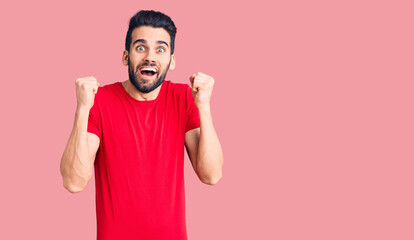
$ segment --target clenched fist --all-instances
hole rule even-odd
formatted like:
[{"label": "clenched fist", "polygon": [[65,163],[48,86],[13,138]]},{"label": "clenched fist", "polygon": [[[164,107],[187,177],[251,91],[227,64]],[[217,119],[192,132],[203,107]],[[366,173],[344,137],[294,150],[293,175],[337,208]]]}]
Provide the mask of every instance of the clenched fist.
[{"label": "clenched fist", "polygon": [[200,72],[194,74],[190,77],[190,81],[192,86],[193,95],[195,102],[196,106],[199,107],[209,105],[211,96],[212,94],[214,83],[214,79],[210,76]]},{"label": "clenched fist", "polygon": [[96,94],[98,90],[99,84],[95,78],[91,76],[87,77],[85,77],[76,79],[76,91],[78,108],[84,108],[88,110],[90,110],[92,107],[94,103],[95,95]]}]

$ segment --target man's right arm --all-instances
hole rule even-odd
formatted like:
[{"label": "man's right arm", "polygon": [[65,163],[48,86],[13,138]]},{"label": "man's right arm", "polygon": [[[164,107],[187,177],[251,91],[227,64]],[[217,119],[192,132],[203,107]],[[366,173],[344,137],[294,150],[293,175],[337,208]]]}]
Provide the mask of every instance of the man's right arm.
[{"label": "man's right arm", "polygon": [[95,95],[99,85],[94,77],[88,77],[84,78],[76,79],[76,90],[78,103],[77,107],[72,131],[61,159],[60,168],[61,174],[63,178],[63,186],[72,193],[83,191],[89,181],[92,177],[94,163],[96,154],[99,147],[100,141],[99,137],[94,134],[87,132],[89,113],[90,109],[93,105]]}]

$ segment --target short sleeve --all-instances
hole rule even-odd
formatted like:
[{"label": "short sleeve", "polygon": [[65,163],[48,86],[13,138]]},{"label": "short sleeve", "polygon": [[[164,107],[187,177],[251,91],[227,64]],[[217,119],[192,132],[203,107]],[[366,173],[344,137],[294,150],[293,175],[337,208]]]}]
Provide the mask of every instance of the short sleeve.
[{"label": "short sleeve", "polygon": [[186,91],[186,109],[187,121],[185,131],[186,132],[195,128],[199,128],[200,126],[199,113],[194,101],[194,99],[192,95],[192,90],[187,84]]},{"label": "short sleeve", "polygon": [[89,114],[87,131],[96,135],[101,139],[101,116],[99,111],[97,98],[98,94],[96,94],[94,102],[94,104],[90,110]]}]

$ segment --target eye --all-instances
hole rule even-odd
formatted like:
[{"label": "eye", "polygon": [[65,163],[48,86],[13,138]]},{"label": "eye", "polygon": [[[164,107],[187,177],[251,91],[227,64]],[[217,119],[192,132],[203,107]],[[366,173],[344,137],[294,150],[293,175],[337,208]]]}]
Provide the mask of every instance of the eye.
[{"label": "eye", "polygon": [[142,46],[138,46],[137,49],[139,51],[144,51],[146,49]]},{"label": "eye", "polygon": [[166,52],[165,51],[165,49],[163,48],[159,48],[158,47],[157,52],[162,53]]}]

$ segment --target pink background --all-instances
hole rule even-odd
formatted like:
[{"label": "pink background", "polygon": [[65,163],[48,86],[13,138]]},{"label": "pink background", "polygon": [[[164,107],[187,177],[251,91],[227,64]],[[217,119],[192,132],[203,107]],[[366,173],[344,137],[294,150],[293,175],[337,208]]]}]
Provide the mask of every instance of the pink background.
[{"label": "pink background", "polygon": [[205,185],[198,180],[187,158],[185,164],[187,225],[189,240],[223,239],[327,239],[414,239],[414,161],[413,66],[414,62],[413,1],[284,1],[276,2],[260,0],[244,3],[212,0],[203,2],[155,1],[117,1],[113,3],[73,1],[61,4],[56,1],[17,1],[12,4],[1,4],[1,97],[0,239],[96,239],[94,179],[82,193],[72,194],[63,188],[58,165],[72,127],[76,105],[75,82],[76,77],[94,75],[102,85],[127,79],[127,68],[120,64],[129,18],[140,9],[160,10],[171,16],[177,25],[176,51],[177,67],[167,75],[167,79],[187,84],[190,74],[200,71],[213,76],[216,81],[212,102],[214,123],[223,147],[225,159],[223,178],[216,187]]}]

